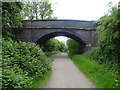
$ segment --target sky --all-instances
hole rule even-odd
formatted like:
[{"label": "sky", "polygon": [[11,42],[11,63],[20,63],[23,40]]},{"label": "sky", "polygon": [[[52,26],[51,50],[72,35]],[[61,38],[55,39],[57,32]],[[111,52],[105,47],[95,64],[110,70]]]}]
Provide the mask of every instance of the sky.
[{"label": "sky", "polygon": [[97,20],[102,16],[103,16],[108,9],[108,6],[105,6],[111,1],[112,1],[113,5],[117,4],[117,3],[119,0],[49,0],[52,4],[53,9],[54,13],[54,15],[58,17],[58,19],[67,19],[82,20]]},{"label": "sky", "polygon": [[[93,20],[97,20],[105,14],[109,8],[108,6],[107,6],[109,2],[112,2],[114,7],[114,5],[118,5],[116,4],[120,1],[118,0],[49,0],[52,4],[52,8],[54,12],[54,16],[58,17],[58,19],[62,19],[75,20],[86,20],[90,21]],[[54,37],[60,41],[66,41],[67,39],[67,37],[59,36],[61,37]]]}]

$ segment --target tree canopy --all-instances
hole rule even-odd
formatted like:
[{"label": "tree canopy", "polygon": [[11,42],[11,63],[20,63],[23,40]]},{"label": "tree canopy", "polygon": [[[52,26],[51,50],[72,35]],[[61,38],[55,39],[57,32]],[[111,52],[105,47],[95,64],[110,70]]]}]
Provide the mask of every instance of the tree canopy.
[{"label": "tree canopy", "polygon": [[108,63],[110,63],[109,67],[112,68],[110,67],[115,67],[116,71],[118,69],[118,65],[117,64],[119,63],[120,55],[119,56],[120,52],[120,9],[116,6],[112,7],[114,6],[109,5],[110,7],[111,8],[107,11],[109,12],[107,13],[97,21],[98,25],[97,29],[98,41],[98,45],[94,48],[93,48],[88,52],[87,56],[88,56],[93,59],[97,61],[101,64]]},{"label": "tree canopy", "polygon": [[108,13],[102,17],[96,22],[100,25],[97,27],[98,41],[98,45],[102,51],[102,54],[103,52],[105,56],[106,54],[106,58],[109,60],[112,60],[116,62],[117,62],[119,57],[118,53],[120,53],[119,48],[120,50],[120,41],[119,43],[120,37],[120,28],[119,24],[120,26],[120,21],[118,16],[120,13],[119,11],[118,13],[118,9],[115,5],[115,7],[112,7],[110,8]]},{"label": "tree canopy", "polygon": [[2,33],[3,37],[7,39],[7,38],[11,37],[9,38],[16,38],[19,36],[17,34],[21,31],[22,25],[22,18],[23,20],[21,13],[22,8],[23,4],[20,2],[2,2]]},{"label": "tree canopy", "polygon": [[52,4],[48,1],[50,0],[42,0],[39,2],[27,2],[24,4],[23,15],[25,19],[36,20],[40,19],[41,20],[51,19],[55,19],[57,18],[53,16]]},{"label": "tree canopy", "polygon": [[76,41],[72,39],[68,39],[67,42],[68,55],[71,56],[76,55],[74,54],[79,54],[83,53],[83,45],[81,45]]},{"label": "tree canopy", "polygon": [[59,41],[57,39],[53,38],[48,40],[42,45],[43,47],[42,48],[44,52],[47,52],[58,51],[59,43]]}]

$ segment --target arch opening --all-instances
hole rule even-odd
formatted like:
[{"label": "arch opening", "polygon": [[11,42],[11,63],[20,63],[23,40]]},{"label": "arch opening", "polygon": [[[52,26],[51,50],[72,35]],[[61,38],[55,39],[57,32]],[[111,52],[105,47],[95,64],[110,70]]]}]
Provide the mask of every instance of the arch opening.
[{"label": "arch opening", "polygon": [[53,32],[46,34],[41,37],[37,38],[39,39],[35,41],[37,42],[34,42],[40,45],[41,45],[45,42],[51,38],[53,38],[59,36],[63,36],[74,39],[76,41],[80,44],[82,45],[86,45],[86,44],[82,39],[71,33],[65,32]]},{"label": "arch opening", "polygon": [[81,53],[82,53],[86,51],[86,43],[81,39],[75,35],[67,32],[51,32],[53,33],[46,34],[38,39],[36,42],[37,44],[41,46],[48,40],[52,38],[59,37],[57,36],[62,36],[73,39],[74,40],[78,42],[81,47],[82,45]]}]

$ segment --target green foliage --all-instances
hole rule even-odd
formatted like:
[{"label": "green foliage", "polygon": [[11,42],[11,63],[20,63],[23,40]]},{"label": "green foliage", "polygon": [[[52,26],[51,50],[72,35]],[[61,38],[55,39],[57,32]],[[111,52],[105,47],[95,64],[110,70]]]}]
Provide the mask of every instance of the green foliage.
[{"label": "green foliage", "polygon": [[107,62],[111,63],[110,69],[112,67],[115,67],[115,69],[118,68],[118,61],[120,57],[119,52],[120,54],[120,42],[119,44],[120,36],[120,26],[119,28],[120,23],[119,19],[118,14],[119,13],[117,7],[111,7],[111,9],[110,9],[108,14],[104,15],[99,21],[96,22],[100,25],[97,27],[98,41],[98,46],[92,49],[87,54],[87,56],[95,60],[99,61],[99,63],[109,63]]},{"label": "green foliage", "polygon": [[60,52],[64,52],[67,51],[67,48],[65,44],[66,43],[60,42],[56,39],[54,38],[52,38],[46,41],[46,42],[42,44],[42,49],[46,54],[46,56],[51,56],[56,54]]},{"label": "green foliage", "polygon": [[[0,66],[2,66],[2,39],[0,34]],[[0,67],[0,81],[2,81],[2,67]],[[2,88],[2,82],[0,82],[0,88]]]},{"label": "green foliage", "polygon": [[76,54],[81,54],[83,52],[82,48],[83,50],[83,46],[81,45],[76,41],[72,39],[68,39],[67,42],[68,54],[70,56],[72,56]]},{"label": "green foliage", "polygon": [[[87,76],[89,77],[91,81],[95,84],[97,88],[118,88],[119,86],[118,81],[118,76],[119,78],[118,73],[119,72],[113,71],[115,70],[109,71],[109,67],[104,66],[106,65],[101,65],[97,62],[91,59],[86,58],[85,56],[80,55],[76,55],[72,57],[72,59],[75,64],[80,70],[81,71]],[[109,66],[108,64],[107,66]]]},{"label": "green foliage", "polygon": [[[91,49],[91,50],[84,54],[85,56],[92,59],[93,60],[94,60],[100,64],[105,66],[106,69],[106,66],[109,71],[114,71],[118,72],[119,67],[118,69],[118,63],[116,63],[111,60],[112,61],[109,60],[108,62],[108,59],[106,55],[105,54],[107,53],[101,53],[104,51],[101,51],[100,47],[95,47]],[[114,58],[114,57],[113,56],[113,58]]]},{"label": "green foliage", "polygon": [[42,45],[42,49],[45,53],[46,52],[58,51],[59,45],[59,41],[57,39],[53,38],[48,40]]},{"label": "green foliage", "polygon": [[[120,60],[120,40],[119,42],[120,38],[120,17],[117,16],[120,15],[120,13],[117,7],[115,6],[113,7],[111,7],[108,13],[102,17],[96,22],[100,25],[97,27],[98,41],[98,46],[97,46],[93,48],[85,54],[87,57],[91,58],[96,61],[100,64],[106,66],[104,67],[108,69],[108,71],[114,71],[118,73],[118,72],[119,70],[119,66],[117,65],[120,65],[119,58]],[[120,85],[120,78],[119,79],[117,77],[117,79],[119,82]],[[119,76],[120,77],[120,75],[118,74]],[[111,78],[110,76],[109,78]]]},{"label": "green foliage", "polygon": [[53,51],[51,52],[44,52],[47,57],[53,56],[61,52],[57,51]]},{"label": "green foliage", "polygon": [[36,19],[34,20],[42,19],[40,20],[51,19],[55,19],[57,18],[53,16],[53,12],[51,2],[50,4],[49,0],[42,0],[39,2],[27,2],[24,4],[23,15],[25,18],[26,19],[30,19],[31,20]]},{"label": "green foliage", "polygon": [[39,77],[34,79],[34,80],[33,83],[34,81],[33,88],[42,88],[43,84],[49,79],[52,72],[52,70],[49,71],[45,74],[47,75],[45,75],[40,78]]},{"label": "green foliage", "polygon": [[2,2],[2,34],[4,38],[8,39],[9,37],[14,39],[18,38],[18,34],[20,33],[22,26],[22,19],[21,12],[21,8],[23,4],[20,2]]},{"label": "green foliage", "polygon": [[67,52],[67,47],[64,42],[59,42],[59,51],[62,52]]},{"label": "green foliage", "polygon": [[2,61],[2,80],[3,78],[2,83],[3,88],[30,88],[33,83],[32,81],[36,78],[41,77],[47,73],[52,68],[49,65],[49,63],[46,59],[45,55],[39,47],[39,46],[36,45],[32,43],[18,42],[12,41],[11,39],[9,40],[4,40],[3,38],[2,45]]},{"label": "green foliage", "polygon": [[[34,84],[33,83],[32,88],[42,88],[42,86],[50,77],[52,73],[52,70],[49,70],[46,74],[41,77],[38,77],[33,80]],[[52,66],[52,62],[55,60],[51,59],[47,59],[50,67]]]},{"label": "green foliage", "polygon": [[119,28],[120,23],[119,19],[118,14],[119,13],[117,7],[111,7],[111,10],[110,8],[109,13],[102,17],[98,22],[99,26],[97,27],[98,41],[98,46],[102,52],[103,56],[103,57],[107,57],[103,59],[107,59],[108,61],[112,61],[116,63],[117,63],[119,58],[120,58],[119,56],[120,50],[119,51],[120,47],[119,43],[120,37],[120,26]]}]

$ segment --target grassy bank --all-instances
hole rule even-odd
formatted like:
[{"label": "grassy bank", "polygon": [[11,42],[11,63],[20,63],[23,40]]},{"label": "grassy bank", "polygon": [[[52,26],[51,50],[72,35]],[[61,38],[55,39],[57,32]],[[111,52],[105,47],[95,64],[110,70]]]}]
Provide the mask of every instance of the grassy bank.
[{"label": "grassy bank", "polygon": [[105,67],[98,64],[98,63],[93,60],[91,60],[85,57],[85,56],[80,55],[76,55],[72,57],[72,60],[74,63],[79,69],[81,71],[89,78],[90,78],[91,81],[95,84],[97,88],[118,88],[118,82],[117,80],[118,76],[117,73],[116,75],[114,71],[108,71],[108,70],[104,68]]},{"label": "grassy bank", "polygon": [[53,56],[61,52],[45,52],[46,56],[48,57]]}]

